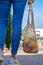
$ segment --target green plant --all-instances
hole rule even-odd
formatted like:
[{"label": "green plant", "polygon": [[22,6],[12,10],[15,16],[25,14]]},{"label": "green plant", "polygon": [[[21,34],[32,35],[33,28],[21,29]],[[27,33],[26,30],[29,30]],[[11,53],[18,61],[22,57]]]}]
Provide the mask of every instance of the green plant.
[{"label": "green plant", "polygon": [[9,24],[8,25],[6,37],[5,44],[8,49],[10,49],[11,43],[11,28],[12,16],[10,11],[9,22]]}]

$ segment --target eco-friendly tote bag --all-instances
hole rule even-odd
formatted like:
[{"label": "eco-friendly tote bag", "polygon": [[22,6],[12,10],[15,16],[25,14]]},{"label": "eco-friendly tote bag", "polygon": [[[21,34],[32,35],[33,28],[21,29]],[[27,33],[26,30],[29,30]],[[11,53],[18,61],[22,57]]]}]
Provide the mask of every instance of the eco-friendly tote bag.
[{"label": "eco-friendly tote bag", "polygon": [[38,51],[38,43],[36,37],[35,27],[34,23],[34,19],[33,12],[32,5],[29,5],[28,16],[28,18],[26,30],[23,42],[23,51],[27,53],[37,53]]}]

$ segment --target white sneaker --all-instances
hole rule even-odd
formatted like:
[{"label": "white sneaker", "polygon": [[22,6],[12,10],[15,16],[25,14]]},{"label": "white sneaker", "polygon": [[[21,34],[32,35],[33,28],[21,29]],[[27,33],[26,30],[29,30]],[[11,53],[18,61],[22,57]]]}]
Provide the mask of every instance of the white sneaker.
[{"label": "white sneaker", "polygon": [[20,65],[19,61],[17,59],[13,59],[11,56],[8,61],[8,65]]},{"label": "white sneaker", "polygon": [[0,65],[3,61],[3,52],[0,52]]}]

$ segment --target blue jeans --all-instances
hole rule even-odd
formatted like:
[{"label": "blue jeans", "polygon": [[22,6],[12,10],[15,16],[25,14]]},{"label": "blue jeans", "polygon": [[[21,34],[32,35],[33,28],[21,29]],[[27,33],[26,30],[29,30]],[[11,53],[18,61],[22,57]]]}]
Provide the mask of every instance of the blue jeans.
[{"label": "blue jeans", "polygon": [[27,0],[0,0],[0,48],[3,49],[4,48],[4,44],[6,36],[6,33],[8,24],[9,14],[11,5],[13,2],[13,14],[12,27],[12,48],[11,52],[12,54],[16,54],[19,46],[20,36],[21,38],[21,34],[22,20],[23,14],[25,5]]}]

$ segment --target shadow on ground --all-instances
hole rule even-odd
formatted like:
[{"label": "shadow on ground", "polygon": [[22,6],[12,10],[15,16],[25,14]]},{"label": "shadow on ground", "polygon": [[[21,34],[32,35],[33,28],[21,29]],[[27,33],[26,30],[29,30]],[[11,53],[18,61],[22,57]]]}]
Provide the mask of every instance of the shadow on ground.
[{"label": "shadow on ground", "polygon": [[[43,65],[43,54],[37,54],[39,55],[35,54],[37,55],[17,55],[17,59],[19,60],[20,64],[21,65]],[[4,55],[4,60],[3,65],[7,65],[7,63],[9,58],[10,57],[6,55],[5,57]]]}]

